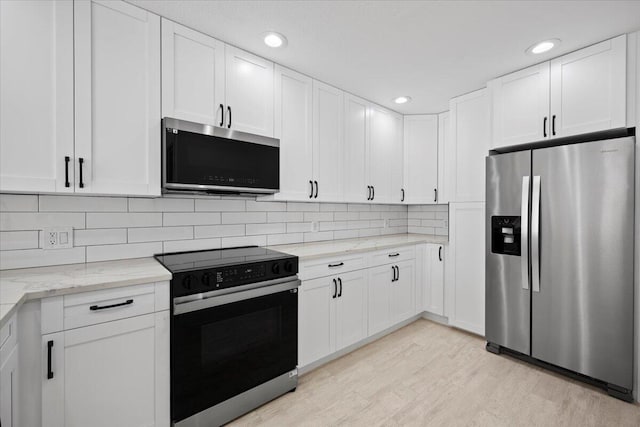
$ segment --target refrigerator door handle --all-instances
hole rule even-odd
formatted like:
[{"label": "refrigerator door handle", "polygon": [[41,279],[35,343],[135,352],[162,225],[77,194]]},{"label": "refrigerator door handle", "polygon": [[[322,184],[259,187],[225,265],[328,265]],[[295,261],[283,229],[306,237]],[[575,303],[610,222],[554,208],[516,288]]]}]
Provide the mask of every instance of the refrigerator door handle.
[{"label": "refrigerator door handle", "polygon": [[521,213],[521,251],[522,289],[527,290],[529,289],[529,215],[530,176],[523,176],[522,181]]},{"label": "refrigerator door handle", "polygon": [[540,208],[540,189],[541,187],[540,176],[533,176],[532,205],[531,213],[532,217],[531,222],[531,244],[532,288],[533,292],[540,292],[540,261],[539,256]]}]

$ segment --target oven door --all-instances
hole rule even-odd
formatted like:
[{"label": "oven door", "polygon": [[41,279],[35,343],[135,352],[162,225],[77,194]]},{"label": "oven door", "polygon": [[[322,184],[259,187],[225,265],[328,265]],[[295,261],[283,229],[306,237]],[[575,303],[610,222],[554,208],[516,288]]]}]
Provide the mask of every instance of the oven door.
[{"label": "oven door", "polygon": [[[300,282],[296,279],[285,284],[261,288],[194,301],[199,307],[208,304],[215,306],[177,314],[175,305],[171,334],[171,374],[172,420],[178,422],[263,383],[297,368],[297,288]],[[256,295],[247,299],[236,299]],[[283,290],[283,285],[290,288]],[[272,288],[275,293],[268,293]]]}]

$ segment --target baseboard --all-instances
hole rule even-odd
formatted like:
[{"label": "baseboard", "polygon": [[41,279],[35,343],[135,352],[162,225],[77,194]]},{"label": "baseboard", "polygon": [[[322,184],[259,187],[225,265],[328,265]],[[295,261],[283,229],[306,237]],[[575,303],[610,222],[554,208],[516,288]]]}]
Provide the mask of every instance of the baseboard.
[{"label": "baseboard", "polygon": [[428,312],[426,312],[426,311],[422,313],[422,317],[425,319],[444,325],[449,326],[448,318],[444,316],[439,315]]}]

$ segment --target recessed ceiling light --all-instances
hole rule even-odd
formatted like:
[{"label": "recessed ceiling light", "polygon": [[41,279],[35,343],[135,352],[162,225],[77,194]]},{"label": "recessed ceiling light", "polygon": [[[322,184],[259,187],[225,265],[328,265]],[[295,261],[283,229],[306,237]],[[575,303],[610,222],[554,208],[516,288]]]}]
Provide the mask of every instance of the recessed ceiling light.
[{"label": "recessed ceiling light", "polygon": [[287,40],[285,36],[281,34],[275,32],[271,32],[264,33],[264,43],[268,46],[274,48],[285,47],[287,44]]},{"label": "recessed ceiling light", "polygon": [[545,40],[535,44],[529,47],[525,52],[528,54],[539,54],[547,52],[560,44],[562,42],[558,39],[548,39],[550,40]]},{"label": "recessed ceiling light", "polygon": [[399,96],[392,101],[396,103],[397,104],[404,104],[411,101],[412,98],[408,96]]}]

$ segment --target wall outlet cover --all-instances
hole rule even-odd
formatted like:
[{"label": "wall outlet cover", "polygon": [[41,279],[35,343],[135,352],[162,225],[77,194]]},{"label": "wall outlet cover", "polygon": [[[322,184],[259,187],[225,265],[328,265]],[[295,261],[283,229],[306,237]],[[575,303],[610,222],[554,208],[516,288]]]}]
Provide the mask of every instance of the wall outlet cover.
[{"label": "wall outlet cover", "polygon": [[43,229],[41,233],[41,247],[46,250],[59,249],[67,249],[73,247],[73,228],[70,226],[66,227],[51,227]]}]

